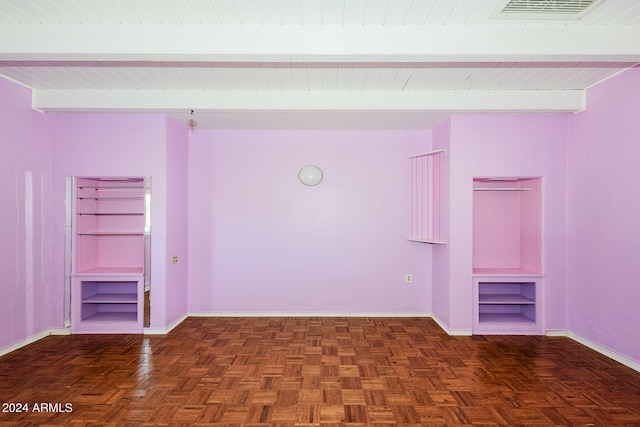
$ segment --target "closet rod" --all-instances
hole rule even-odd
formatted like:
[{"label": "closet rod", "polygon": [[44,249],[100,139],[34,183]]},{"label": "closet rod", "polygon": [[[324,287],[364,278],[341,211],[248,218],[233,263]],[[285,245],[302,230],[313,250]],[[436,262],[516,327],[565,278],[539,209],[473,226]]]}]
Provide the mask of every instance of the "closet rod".
[{"label": "closet rod", "polygon": [[433,151],[416,154],[407,156],[408,159],[419,157],[420,157],[442,153],[446,154],[448,150],[444,149],[439,149]]},{"label": "closet rod", "polygon": [[473,188],[474,191],[528,191],[532,189],[529,187],[483,187],[481,188]]}]

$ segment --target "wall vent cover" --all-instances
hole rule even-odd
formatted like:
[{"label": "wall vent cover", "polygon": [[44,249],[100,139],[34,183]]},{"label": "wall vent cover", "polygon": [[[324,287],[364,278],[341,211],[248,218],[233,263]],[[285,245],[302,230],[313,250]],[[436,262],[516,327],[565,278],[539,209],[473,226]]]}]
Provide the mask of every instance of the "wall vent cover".
[{"label": "wall vent cover", "polygon": [[509,0],[503,8],[496,15],[496,17],[503,18],[528,19],[579,19],[594,8],[596,4],[604,0]]}]

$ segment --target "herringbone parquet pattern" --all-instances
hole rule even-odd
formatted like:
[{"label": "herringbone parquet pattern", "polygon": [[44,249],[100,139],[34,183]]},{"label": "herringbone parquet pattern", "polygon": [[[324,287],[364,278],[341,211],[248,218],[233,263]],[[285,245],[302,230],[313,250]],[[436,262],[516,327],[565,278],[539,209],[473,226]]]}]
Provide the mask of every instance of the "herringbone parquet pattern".
[{"label": "herringbone parquet pattern", "polygon": [[[448,337],[431,319],[413,318],[190,318],[165,337],[79,335],[63,337],[50,337],[0,358],[0,402],[29,403],[29,411],[20,413],[0,412],[1,426],[148,426],[152,425],[265,426],[444,426],[465,425],[488,426],[640,426],[640,374],[565,338],[537,337]],[[32,411],[34,403],[61,403],[52,412]],[[72,412],[59,412],[66,402],[72,404]]]}]

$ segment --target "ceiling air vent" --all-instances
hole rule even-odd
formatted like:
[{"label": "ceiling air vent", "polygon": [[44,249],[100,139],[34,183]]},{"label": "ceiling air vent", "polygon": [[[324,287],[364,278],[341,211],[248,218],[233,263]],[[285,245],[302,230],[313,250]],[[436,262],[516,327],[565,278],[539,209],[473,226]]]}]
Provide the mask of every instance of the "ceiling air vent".
[{"label": "ceiling air vent", "polygon": [[604,0],[509,0],[507,4],[500,10],[496,17],[502,18],[519,19],[580,19],[588,12],[593,9],[595,5]]}]

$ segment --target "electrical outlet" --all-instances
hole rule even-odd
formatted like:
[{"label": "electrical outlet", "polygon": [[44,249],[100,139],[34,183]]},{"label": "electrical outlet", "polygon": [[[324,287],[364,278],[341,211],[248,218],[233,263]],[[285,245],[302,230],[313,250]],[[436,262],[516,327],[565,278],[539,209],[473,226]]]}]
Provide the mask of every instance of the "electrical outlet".
[{"label": "electrical outlet", "polygon": [[412,274],[406,274],[405,277],[405,283],[412,283]]},{"label": "electrical outlet", "polygon": [[178,257],[179,256],[175,255],[173,257],[172,255],[171,263],[174,264],[178,263]]}]

